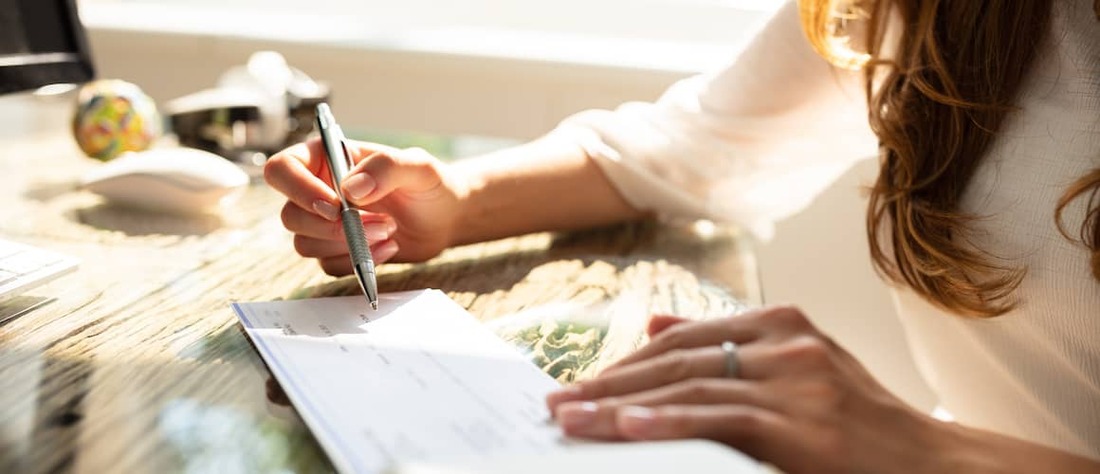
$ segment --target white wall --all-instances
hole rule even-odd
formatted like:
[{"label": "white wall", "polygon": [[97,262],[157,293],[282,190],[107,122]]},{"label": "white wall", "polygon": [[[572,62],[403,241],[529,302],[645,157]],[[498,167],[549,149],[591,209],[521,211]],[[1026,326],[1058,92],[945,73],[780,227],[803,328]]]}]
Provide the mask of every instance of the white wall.
[{"label": "white wall", "polygon": [[256,39],[208,38],[190,34],[139,32],[92,28],[89,33],[92,50],[101,77],[123,78],[139,85],[157,101],[164,101],[213,86],[218,76],[229,67],[243,64],[252,52],[271,48],[282,53],[290,64],[332,85],[333,103],[346,127],[372,127],[451,134],[471,134],[502,137],[530,138],[547,131],[568,114],[591,107],[612,107],[628,99],[651,99],[683,73],[662,71],[641,72],[628,68],[604,67],[424,52],[405,52],[332,45],[312,45]]},{"label": "white wall", "polygon": [[536,0],[477,0],[457,3],[434,0],[386,1],[315,0],[305,12],[299,3],[285,0],[147,0],[122,3],[99,0],[83,0],[81,12],[101,75],[134,81],[160,102],[211,86],[224,69],[244,63],[253,51],[271,49],[282,53],[291,65],[333,85],[335,107],[354,103],[352,110],[338,109],[342,121],[351,126],[372,126],[442,133],[468,133],[528,139],[544,132],[570,113],[590,107],[612,107],[624,101],[654,98],[671,81],[723,60],[762,18],[762,9],[721,7],[710,1],[626,0],[565,0],[549,3]]}]

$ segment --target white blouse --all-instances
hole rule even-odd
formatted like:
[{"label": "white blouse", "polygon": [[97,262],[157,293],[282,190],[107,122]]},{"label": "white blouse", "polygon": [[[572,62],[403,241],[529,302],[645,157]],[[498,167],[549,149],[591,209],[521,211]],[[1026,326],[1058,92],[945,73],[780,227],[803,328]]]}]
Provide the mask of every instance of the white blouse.
[{"label": "white blouse", "polygon": [[[1093,12],[1092,0],[1055,0],[1051,34],[1020,96],[1022,112],[1009,117],[962,198],[961,210],[988,218],[974,222],[976,245],[1028,271],[1017,292],[1021,304],[1009,314],[988,320],[966,319],[938,309],[904,288],[893,289],[896,305],[921,372],[939,396],[940,404],[960,422],[1100,459],[1100,283],[1090,275],[1088,249],[1059,235],[1053,216],[1056,203],[1071,182],[1100,165],[1100,23]],[[811,49],[802,32],[794,1],[779,9],[758,34],[722,69],[678,82],[654,103],[628,103],[613,111],[585,111],[562,122],[558,132],[574,134],[622,194],[633,206],[666,214],[734,222],[767,239],[775,221],[800,211],[856,161],[877,155],[877,140],[868,127],[865,96],[860,75],[833,68]],[[1075,234],[1085,216],[1086,199],[1078,199],[1065,212],[1067,228]]]}]

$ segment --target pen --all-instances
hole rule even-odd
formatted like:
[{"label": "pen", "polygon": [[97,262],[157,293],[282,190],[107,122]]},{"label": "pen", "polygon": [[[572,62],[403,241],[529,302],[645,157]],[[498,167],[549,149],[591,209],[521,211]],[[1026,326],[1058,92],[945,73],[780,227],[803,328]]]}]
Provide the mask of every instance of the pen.
[{"label": "pen", "polygon": [[362,289],[372,309],[378,310],[377,285],[374,264],[365,235],[363,225],[358,211],[350,206],[341,190],[340,184],[350,169],[351,165],[342,130],[335,120],[329,106],[325,103],[321,103],[316,106],[317,118],[317,127],[321,136],[333,184],[333,188],[340,201],[341,218],[345,236],[349,249],[353,268]]}]

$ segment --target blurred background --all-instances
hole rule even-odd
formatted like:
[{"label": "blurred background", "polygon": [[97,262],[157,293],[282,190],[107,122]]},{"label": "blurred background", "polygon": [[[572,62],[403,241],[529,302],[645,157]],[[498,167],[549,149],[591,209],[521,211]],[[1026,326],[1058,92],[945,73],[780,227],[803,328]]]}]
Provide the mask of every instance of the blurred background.
[{"label": "blurred background", "polygon": [[312,0],[80,0],[79,5],[101,77],[119,77],[137,84],[158,103],[207,87],[228,68],[244,63],[254,50],[277,50],[289,64],[332,86],[332,104],[350,135],[398,144],[415,143],[447,156],[471,154],[502,145],[501,139],[523,140],[545,132],[567,115],[591,107],[612,107],[627,100],[652,100],[673,80],[718,65],[728,58],[765,12],[779,5],[776,0],[473,0],[459,2],[442,0]]}]

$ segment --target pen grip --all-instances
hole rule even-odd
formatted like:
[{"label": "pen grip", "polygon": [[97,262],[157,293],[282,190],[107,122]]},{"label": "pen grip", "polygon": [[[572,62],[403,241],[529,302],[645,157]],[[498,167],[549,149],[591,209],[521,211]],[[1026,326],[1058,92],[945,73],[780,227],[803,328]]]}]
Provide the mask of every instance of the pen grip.
[{"label": "pen grip", "polygon": [[365,263],[369,265],[371,271],[373,271],[373,262],[369,248],[368,242],[365,236],[363,225],[359,213],[354,209],[346,209],[342,211],[342,221],[351,257],[354,264]]}]

